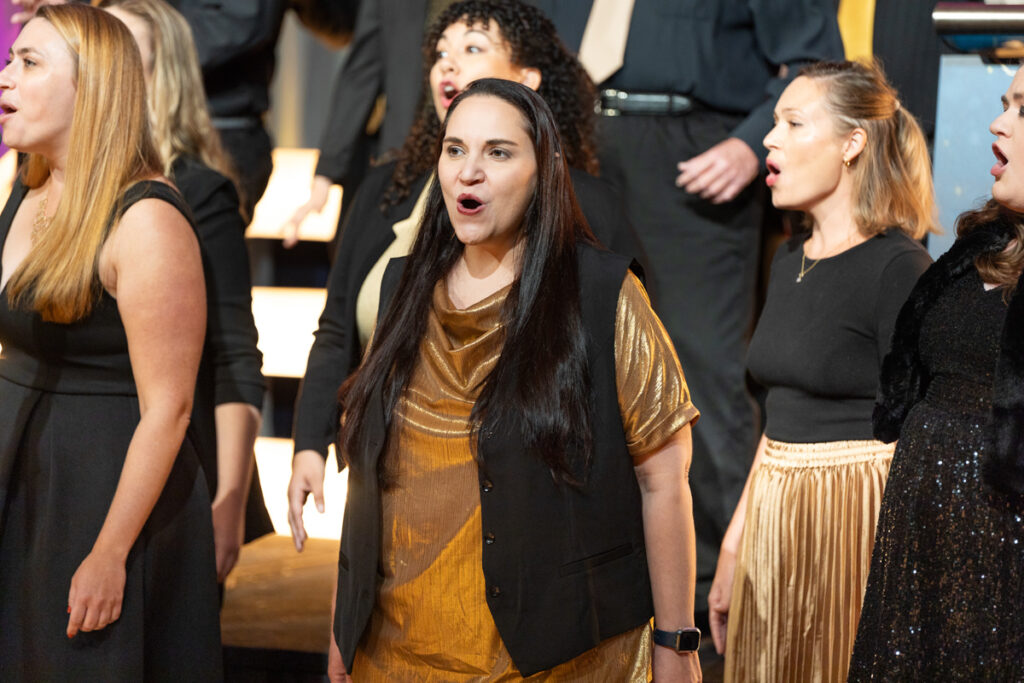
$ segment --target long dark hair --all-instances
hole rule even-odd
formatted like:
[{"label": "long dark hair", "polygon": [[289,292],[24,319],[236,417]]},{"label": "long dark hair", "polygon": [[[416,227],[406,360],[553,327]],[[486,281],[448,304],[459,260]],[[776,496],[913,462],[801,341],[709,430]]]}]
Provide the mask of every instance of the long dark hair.
[{"label": "long dark hair", "polygon": [[[486,96],[502,99],[520,112],[537,157],[537,187],[523,217],[519,271],[500,312],[505,338],[499,359],[485,381],[471,413],[472,441],[478,462],[482,462],[477,446],[481,435],[520,433],[527,450],[546,462],[556,479],[577,485],[584,477],[592,450],[586,339],[581,319],[580,288],[575,251],[578,242],[596,243],[576,201],[552,112],[539,95],[523,85],[500,79],[476,80],[452,102],[434,148],[435,164],[448,123],[460,103],[471,97]],[[366,359],[342,387],[339,396],[345,416],[339,435],[340,452],[352,468],[367,466],[364,457],[368,411],[376,409],[370,399],[377,391],[382,394],[385,430],[389,430],[394,411],[416,365],[435,286],[454,267],[464,248],[455,235],[438,182],[433,182],[415,243],[397,287],[382,317]],[[390,484],[389,467],[382,458],[377,467],[383,485]]]},{"label": "long dark hair", "polygon": [[440,14],[426,33],[422,47],[423,83],[419,114],[398,156],[398,162],[381,205],[382,212],[408,198],[411,186],[435,163],[434,145],[440,126],[432,101],[429,77],[439,39],[448,26],[459,22],[488,25],[492,19],[510,48],[512,62],[519,66],[536,68],[540,71],[541,81],[538,91],[552,111],[560,135],[564,157],[570,166],[595,174],[599,169],[594,141],[596,91],[589,77],[577,59],[565,47],[550,20],[538,9],[519,0],[465,0],[453,4]]}]

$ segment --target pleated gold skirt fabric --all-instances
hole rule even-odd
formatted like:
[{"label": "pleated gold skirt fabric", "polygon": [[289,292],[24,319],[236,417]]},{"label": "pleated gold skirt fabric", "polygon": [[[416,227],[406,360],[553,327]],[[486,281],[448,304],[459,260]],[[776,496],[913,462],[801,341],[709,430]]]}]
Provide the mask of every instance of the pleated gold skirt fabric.
[{"label": "pleated gold skirt fabric", "polygon": [[744,530],[736,565],[727,632],[725,682],[843,682],[846,678],[866,584],[879,507],[894,448],[875,440],[796,444],[768,440],[765,454],[752,477]]}]

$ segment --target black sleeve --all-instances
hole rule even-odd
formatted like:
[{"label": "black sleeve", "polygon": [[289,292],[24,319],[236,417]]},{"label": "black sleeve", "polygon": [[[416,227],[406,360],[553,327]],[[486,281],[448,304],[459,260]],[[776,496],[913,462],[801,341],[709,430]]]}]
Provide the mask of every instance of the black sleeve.
[{"label": "black sleeve", "polygon": [[918,280],[931,263],[931,259],[925,249],[915,249],[898,255],[886,266],[880,277],[879,290],[875,311],[877,330],[878,356],[879,368],[890,349],[897,316]]},{"label": "black sleeve", "polygon": [[366,239],[366,226],[375,221],[372,212],[379,212],[377,205],[392,166],[374,170],[356,193],[351,210],[344,224],[335,259],[328,278],[325,307],[321,315],[296,403],[293,431],[295,451],[314,450],[326,457],[328,445],[333,442],[338,428],[337,392],[343,382],[357,366],[360,353],[352,302],[359,292],[350,290],[353,269],[358,267],[356,257],[360,243]]},{"label": "black sleeve", "polygon": [[182,193],[193,214],[202,252],[207,293],[208,311],[206,342],[214,370],[215,404],[242,402],[261,408],[265,386],[262,374],[262,356],[257,347],[258,336],[252,313],[251,282],[247,252],[244,241],[244,224],[239,212],[239,202],[234,186],[226,177],[206,168],[198,172],[177,178]]},{"label": "black sleeve", "polygon": [[350,36],[354,28],[355,18],[361,0],[291,0],[291,6],[302,23],[310,30],[318,34],[329,36],[336,40],[340,40]]},{"label": "black sleeve", "polygon": [[281,19],[287,6],[287,0],[179,0],[172,3],[185,18],[192,30],[201,66],[204,73],[254,51],[263,49],[276,42]]},{"label": "black sleeve", "polygon": [[361,0],[355,28],[355,33],[346,60],[335,81],[331,97],[332,113],[328,118],[320,141],[320,156],[315,173],[329,178],[334,182],[344,185],[347,180],[344,175],[350,164],[356,142],[364,132],[368,116],[383,85],[383,60],[380,32],[379,0]]},{"label": "black sleeve", "polygon": [[732,132],[732,136],[744,140],[762,161],[767,156],[762,141],[773,125],[773,110],[778,96],[795,77],[801,66],[811,62],[827,60],[842,60],[844,56],[842,41],[838,29],[835,0],[747,0],[754,17],[756,38],[764,58],[771,64],[785,65],[787,74],[769,80],[765,87],[763,103],[752,111]]}]

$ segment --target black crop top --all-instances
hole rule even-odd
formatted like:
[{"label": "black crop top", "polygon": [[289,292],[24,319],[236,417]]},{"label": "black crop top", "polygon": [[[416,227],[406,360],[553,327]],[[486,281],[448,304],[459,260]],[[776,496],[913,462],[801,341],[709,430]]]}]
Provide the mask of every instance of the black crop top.
[{"label": "black crop top", "polygon": [[748,349],[747,366],[754,378],[768,389],[766,435],[773,440],[801,443],[873,438],[871,422],[881,363],[888,350],[896,316],[917,280],[932,260],[921,245],[900,231],[889,230],[837,255],[817,261],[806,260],[803,281],[797,282],[805,236],[798,236],[780,247],[775,256],[765,306]]}]

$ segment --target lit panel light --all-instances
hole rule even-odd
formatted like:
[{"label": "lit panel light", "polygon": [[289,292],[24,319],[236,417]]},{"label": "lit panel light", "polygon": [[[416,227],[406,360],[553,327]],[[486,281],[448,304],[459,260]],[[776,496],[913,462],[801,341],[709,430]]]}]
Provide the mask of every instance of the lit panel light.
[{"label": "lit panel light", "polygon": [[[293,443],[292,439],[258,437],[255,447],[256,460],[265,502],[276,533],[289,536],[291,532],[287,519],[288,511],[287,488],[291,474],[291,463],[293,452]],[[325,512],[321,514],[316,509],[312,496],[309,496],[303,509],[303,523],[309,537],[336,541],[340,538],[347,491],[347,470],[338,473],[334,449],[331,445],[327,459],[324,486]]]},{"label": "lit panel light", "polygon": [[326,290],[314,288],[254,287],[252,291],[253,301],[253,313],[259,336],[258,346],[263,355],[263,375],[270,377],[286,377],[301,378],[304,374],[307,359],[319,318],[326,300]]},{"label": "lit panel light", "polygon": [[0,157],[0,207],[5,206],[13,187],[17,171],[17,153],[13,150],[9,150]]},{"label": "lit panel light", "polygon": [[[273,170],[267,187],[261,199],[255,208],[253,219],[246,232],[246,238],[282,239],[284,233],[284,227],[295,211],[309,199],[311,183],[320,152],[315,149],[287,148],[275,148],[273,152]],[[327,242],[334,238],[341,209],[342,187],[333,184],[329,191],[327,201],[321,213],[309,213],[299,227],[298,236],[300,240]]]}]

